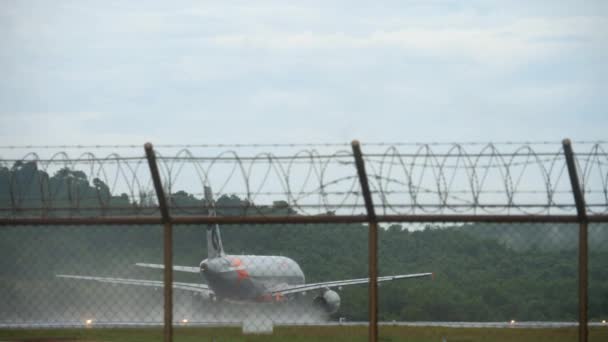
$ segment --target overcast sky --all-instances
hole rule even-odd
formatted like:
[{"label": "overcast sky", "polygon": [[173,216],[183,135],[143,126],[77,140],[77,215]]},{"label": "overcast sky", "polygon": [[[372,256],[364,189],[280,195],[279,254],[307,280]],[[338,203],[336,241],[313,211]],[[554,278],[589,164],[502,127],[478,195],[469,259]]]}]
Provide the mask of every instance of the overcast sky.
[{"label": "overcast sky", "polygon": [[405,1],[363,2],[351,1],[275,1],[158,1],[0,1],[0,145],[95,144],[186,143],[342,142],[357,138],[363,141],[558,141],[565,136],[582,141],[608,138],[608,1]]}]

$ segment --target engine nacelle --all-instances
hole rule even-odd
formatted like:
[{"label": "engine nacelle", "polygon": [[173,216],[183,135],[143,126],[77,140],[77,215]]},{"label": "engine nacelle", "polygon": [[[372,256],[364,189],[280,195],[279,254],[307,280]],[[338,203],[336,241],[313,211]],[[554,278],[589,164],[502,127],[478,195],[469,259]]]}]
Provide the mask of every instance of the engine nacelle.
[{"label": "engine nacelle", "polygon": [[320,295],[314,298],[313,303],[316,306],[322,309],[329,314],[335,313],[339,308],[341,299],[337,292],[327,289]]}]

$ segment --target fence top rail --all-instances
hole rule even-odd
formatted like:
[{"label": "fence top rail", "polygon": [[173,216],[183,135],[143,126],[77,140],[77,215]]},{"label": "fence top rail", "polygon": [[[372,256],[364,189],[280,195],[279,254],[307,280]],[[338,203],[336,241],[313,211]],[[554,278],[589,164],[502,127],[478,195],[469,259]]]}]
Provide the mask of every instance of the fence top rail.
[{"label": "fence top rail", "polygon": [[[377,215],[377,222],[390,223],[471,223],[475,222],[494,223],[579,223],[579,218],[575,215]],[[179,216],[171,218],[171,223],[179,225],[239,224],[312,224],[335,223],[365,223],[369,221],[368,215],[354,215],[350,216],[332,215],[321,215],[319,216],[273,216],[269,217],[257,216]],[[115,216],[113,217],[69,217],[55,218],[49,217],[45,218],[37,217],[0,218],[0,226],[45,225],[77,225],[88,226],[111,225],[139,225],[162,224],[163,220],[159,217],[149,216],[134,217],[126,216]],[[608,215],[592,215],[587,217],[587,222],[594,223],[608,223]]]}]

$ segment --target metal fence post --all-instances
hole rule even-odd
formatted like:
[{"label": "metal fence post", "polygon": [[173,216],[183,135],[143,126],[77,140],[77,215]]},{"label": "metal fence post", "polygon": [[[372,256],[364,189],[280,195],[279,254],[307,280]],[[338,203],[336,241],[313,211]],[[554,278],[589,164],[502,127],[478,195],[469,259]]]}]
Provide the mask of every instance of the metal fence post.
[{"label": "metal fence post", "polygon": [[578,270],[579,318],[579,342],[588,342],[588,219],[586,211],[586,207],[583,193],[579,182],[573,150],[569,139],[564,139],[562,143],[576,207],[579,224]]},{"label": "metal fence post", "polygon": [[173,237],[172,224],[169,209],[162,185],[153,147],[151,143],[146,143],[144,146],[154,186],[158,201],[164,227],[163,233],[164,247],[163,253],[164,257],[164,342],[172,342],[173,338],[173,328],[172,324],[173,318],[173,272],[172,274],[173,266]]},{"label": "metal fence post", "polygon": [[351,144],[362,192],[366,208],[369,226],[368,239],[368,246],[369,284],[369,300],[368,304],[369,318],[369,342],[375,342],[378,338],[378,309],[377,305],[378,299],[378,288],[377,249],[378,245],[377,238],[378,223],[373,204],[367,176],[361,150],[359,141],[353,140]]}]

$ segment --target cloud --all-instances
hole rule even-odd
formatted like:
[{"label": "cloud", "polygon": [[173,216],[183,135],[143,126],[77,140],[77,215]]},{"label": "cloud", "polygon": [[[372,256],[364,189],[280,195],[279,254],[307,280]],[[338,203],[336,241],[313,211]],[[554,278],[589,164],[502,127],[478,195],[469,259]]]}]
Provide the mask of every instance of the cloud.
[{"label": "cloud", "polygon": [[[411,1],[380,5],[355,3],[315,3],[255,2],[207,3],[193,2],[133,4],[126,2],[97,2],[21,3],[0,14],[0,97],[1,142],[9,143],[35,141],[109,141],[140,142],[145,135],[156,141],[272,141],[343,140],[357,135],[368,140],[439,139],[488,139],[502,134],[523,136],[526,124],[548,122],[562,133],[573,128],[564,117],[586,123],[591,115],[597,132],[606,125],[603,89],[608,75],[605,60],[608,56],[608,21],[604,10],[561,3],[495,2],[483,0],[464,3],[453,1]],[[28,119],[15,116],[34,112]]]},{"label": "cloud", "polygon": [[[93,112],[28,112],[12,113],[2,112],[0,116],[0,133],[1,137],[0,141],[2,145],[61,144],[125,144],[144,141],[142,134],[138,134],[131,131],[127,134],[120,134],[104,129],[100,130],[96,125],[107,117],[107,113]],[[116,121],[114,125],[119,127],[120,123]]]},{"label": "cloud", "polygon": [[598,32],[608,32],[608,23],[601,17],[575,17],[573,18],[539,18],[519,20],[513,23],[490,28],[452,28],[448,27],[426,28],[407,28],[395,30],[379,30],[355,35],[341,32],[283,32],[273,31],[218,35],[207,40],[213,44],[220,46],[282,50],[365,49],[372,51],[377,48],[393,48],[406,50],[418,54],[458,58],[468,58],[479,64],[505,66],[511,64],[520,64],[546,57],[566,49],[574,49],[586,45],[608,43],[608,37]]}]

